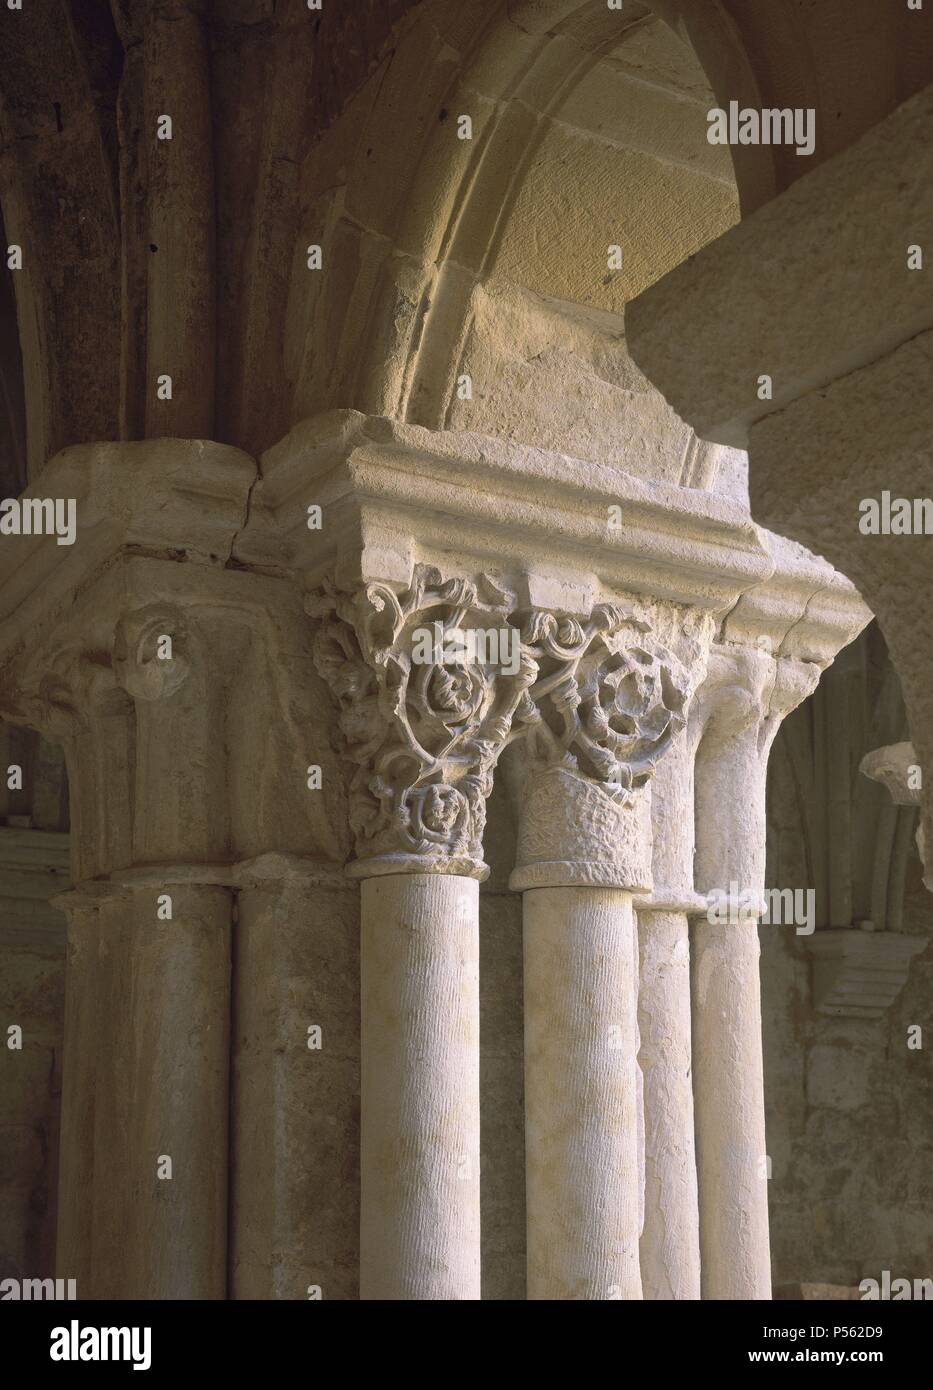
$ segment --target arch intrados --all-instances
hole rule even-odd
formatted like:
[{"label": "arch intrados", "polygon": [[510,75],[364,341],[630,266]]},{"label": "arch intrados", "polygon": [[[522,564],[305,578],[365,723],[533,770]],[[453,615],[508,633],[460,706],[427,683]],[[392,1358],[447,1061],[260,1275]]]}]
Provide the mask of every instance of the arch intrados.
[{"label": "arch intrados", "polygon": [[[458,152],[448,124],[425,110],[422,92],[415,94],[407,112],[412,129],[411,177],[394,230],[385,228],[396,250],[383,270],[381,290],[373,294],[366,337],[371,349],[357,367],[355,396],[367,408],[407,416],[429,426],[440,424],[440,401],[448,389],[468,323],[471,292],[493,271],[501,239],[534,156],[551,120],[598,61],[622,48],[634,30],[659,19],[647,5],[639,5],[620,29],[620,13],[574,0],[515,4],[500,5],[446,85],[440,109],[448,115],[477,108],[476,94],[497,105],[495,111]],[[396,311],[390,278],[400,274],[399,255],[408,286],[420,286],[420,310],[408,327],[408,339],[392,365],[385,362],[385,315]],[[359,146],[369,154],[380,135],[381,113],[374,107],[372,140],[365,135]],[[351,183],[368,175],[362,158],[351,175]],[[418,28],[412,28],[401,42],[420,43]],[[434,131],[418,144],[414,132],[426,127]],[[404,138],[396,124],[392,139]]]}]

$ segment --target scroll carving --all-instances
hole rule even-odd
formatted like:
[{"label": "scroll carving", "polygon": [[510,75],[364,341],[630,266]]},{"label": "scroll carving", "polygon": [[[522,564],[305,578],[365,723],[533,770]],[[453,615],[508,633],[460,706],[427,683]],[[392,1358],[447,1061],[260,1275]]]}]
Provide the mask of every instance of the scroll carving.
[{"label": "scroll carving", "polygon": [[[386,585],[370,584],[348,595],[326,587],[310,598],[307,609],[319,621],[314,642],[315,665],[337,698],[343,752],[357,767],[351,783],[351,819],[359,860],[383,859],[386,871],[423,871],[483,874],[482,841],[486,804],[498,755],[523,721],[533,714],[527,693],[537,673],[507,619],[512,598],[485,575],[475,583],[457,578],[444,582],[436,568],[418,566],[410,589],[399,596]],[[475,631],[512,634],[519,658],[512,671],[486,653],[457,653],[457,634]],[[453,658],[419,660],[419,637],[430,626],[441,652],[453,647]]]},{"label": "scroll carving", "polygon": [[[482,872],[482,836],[493,771],[501,751],[513,739],[527,735],[534,765],[560,769],[587,781],[620,809],[628,807],[684,724],[689,679],[677,659],[653,638],[648,624],[622,605],[598,605],[585,622],[539,610],[516,615],[514,598],[489,578],[444,580],[435,568],[418,566],[410,589],[400,595],[386,585],[368,584],[348,594],[325,586],[308,599],[308,611],[316,619],[315,664],[337,699],[342,752],[356,765],[351,786],[351,819],[359,860],[380,860],[383,871]],[[428,624],[439,634],[441,650],[456,633],[491,629],[514,639],[515,660],[507,666],[484,651],[419,661],[418,638]]]},{"label": "scroll carving", "polygon": [[560,767],[594,780],[615,800],[629,806],[685,724],[690,687],[688,675],[677,658],[653,638],[648,624],[620,605],[598,605],[586,623],[540,611],[532,614],[522,627],[523,646],[539,675],[529,693],[535,712],[528,733],[533,755],[538,766]]}]

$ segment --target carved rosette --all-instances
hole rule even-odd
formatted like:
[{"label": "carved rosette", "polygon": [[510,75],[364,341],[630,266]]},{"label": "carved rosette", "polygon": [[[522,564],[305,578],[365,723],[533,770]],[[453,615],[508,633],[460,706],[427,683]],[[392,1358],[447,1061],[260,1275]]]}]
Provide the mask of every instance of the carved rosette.
[{"label": "carved rosette", "polygon": [[617,886],[639,891],[651,888],[649,817],[641,793],[662,757],[685,726],[690,689],[689,674],[680,661],[653,636],[649,624],[623,605],[597,605],[586,623],[540,611],[530,614],[522,626],[523,647],[538,674],[528,696],[534,710],[526,720],[531,756],[522,809],[516,869],[510,882],[513,889],[566,885]]},{"label": "carved rosette", "polygon": [[[43,647],[20,662],[12,662],[0,681],[0,717],[22,723],[57,741],[66,742],[87,726],[94,715],[130,712],[132,700],[156,700],[174,693],[186,679],[191,667],[191,628],[181,610],[166,604],[127,609],[115,620],[111,641],[71,641],[55,647]],[[162,634],[171,634],[175,646],[172,661],[157,660],[157,643]]]},{"label": "carved rosette", "polygon": [[[316,620],[314,663],[338,701],[342,751],[357,766],[351,784],[351,826],[356,838],[357,861],[350,871],[359,875],[383,872],[447,872],[483,877],[482,838],[494,766],[503,747],[532,710],[526,694],[538,673],[507,620],[512,598],[485,576],[475,583],[460,578],[444,582],[436,568],[417,566],[411,588],[400,595],[386,585],[372,583],[345,594],[327,586],[309,597],[307,609]],[[458,633],[496,633],[498,644],[471,650],[456,638]],[[510,633],[518,660],[502,660]],[[425,632],[432,633],[431,651],[425,654]]]},{"label": "carved rosette", "polygon": [[606,794],[628,807],[685,724],[689,679],[677,658],[652,638],[648,624],[620,605],[599,605],[586,623],[535,611],[522,626],[523,647],[539,672],[529,693],[536,710],[528,731],[533,756],[538,766],[561,767],[595,780]]}]

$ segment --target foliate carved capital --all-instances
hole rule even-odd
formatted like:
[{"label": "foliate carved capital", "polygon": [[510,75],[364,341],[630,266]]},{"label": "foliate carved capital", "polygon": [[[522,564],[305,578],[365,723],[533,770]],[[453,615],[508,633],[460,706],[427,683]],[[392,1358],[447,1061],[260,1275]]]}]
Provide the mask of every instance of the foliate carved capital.
[{"label": "foliate carved capital", "polygon": [[527,732],[531,756],[522,809],[516,867],[510,882],[513,889],[582,885],[648,890],[652,884],[649,806],[642,793],[658,763],[684,728],[691,685],[688,669],[654,636],[648,623],[622,605],[598,605],[585,622],[538,612],[529,616],[522,628],[524,648],[537,668],[537,678],[528,695],[532,705]]},{"label": "foliate carved capital", "polygon": [[486,877],[482,854],[485,806],[497,757],[513,733],[513,723],[531,714],[527,692],[537,674],[508,618],[513,599],[490,579],[444,581],[436,568],[417,566],[410,589],[398,595],[390,586],[371,582],[348,593],[326,586],[308,597],[307,610],[316,620],[314,663],[338,701],[342,753],[357,766],[351,784],[351,826],[356,838],[357,862],[351,873],[444,872]]},{"label": "foliate carved capital", "polygon": [[690,690],[689,675],[676,656],[653,637],[649,624],[621,605],[597,605],[586,622],[538,611],[528,617],[522,627],[523,648],[538,674],[528,694],[534,709],[529,713],[527,734],[534,764],[538,769],[559,768],[589,779],[622,807],[629,807],[685,724]]}]

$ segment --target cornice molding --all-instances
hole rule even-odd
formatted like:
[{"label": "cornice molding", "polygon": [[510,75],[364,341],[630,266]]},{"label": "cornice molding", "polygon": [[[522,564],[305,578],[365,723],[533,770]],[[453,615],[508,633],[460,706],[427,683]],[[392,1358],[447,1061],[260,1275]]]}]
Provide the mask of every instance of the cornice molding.
[{"label": "cornice molding", "polygon": [[[12,651],[23,637],[72,609],[74,598],[118,560],[135,555],[215,569],[230,566],[298,577],[309,588],[332,576],[341,585],[382,581],[399,590],[410,587],[416,564],[441,562],[447,576],[466,578],[484,570],[518,593],[525,604],[585,618],[595,604],[625,593],[691,606],[718,618],[723,641],[770,644],[769,650],[824,664],[871,616],[848,581],[807,550],[757,528],[740,504],[703,490],[648,482],[610,467],[486,436],[429,429],[339,410],[303,421],[256,463],[241,451],[208,441],[160,440],[75,446],[54,457],[24,496],[75,497],[80,545],[59,547],[53,535],[5,537],[0,553],[0,650]],[[322,529],[308,529],[307,507],[322,506]],[[609,526],[610,507],[619,508],[619,526]]]},{"label": "cornice molding", "polygon": [[[342,583],[381,581],[408,588],[415,565],[445,555],[445,573],[495,571],[503,583],[516,583],[528,575],[528,606],[553,606],[534,592],[536,575],[549,578],[551,594],[562,588],[566,612],[584,615],[608,590],[645,594],[723,614],[743,592],[771,574],[773,566],[759,530],[739,505],[709,492],[644,481],[613,468],[477,434],[432,430],[341,410],[302,422],[262,458],[262,479],[253,491],[249,522],[235,542],[234,558],[243,565],[301,571],[312,587],[330,572]],[[307,506],[322,507],[322,529],[308,530]],[[620,508],[619,527],[610,526],[610,506]]]},{"label": "cornice molding", "polygon": [[758,584],[745,591],[721,622],[719,639],[722,643],[759,648],[770,655],[815,663],[822,669],[832,662],[839,651],[853,641],[873,616],[853,584],[830,564],[793,541],[762,529],[761,533],[773,563],[772,572]]}]

